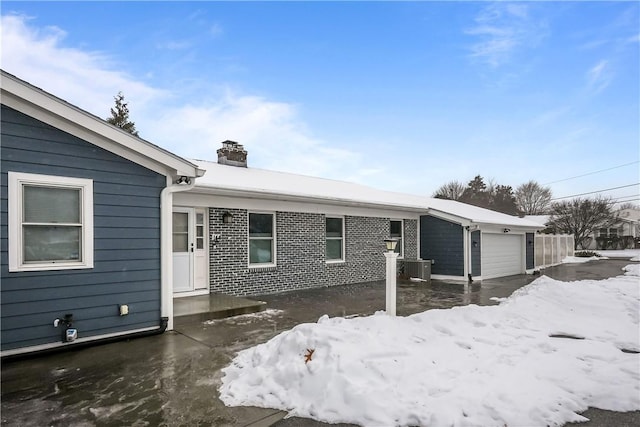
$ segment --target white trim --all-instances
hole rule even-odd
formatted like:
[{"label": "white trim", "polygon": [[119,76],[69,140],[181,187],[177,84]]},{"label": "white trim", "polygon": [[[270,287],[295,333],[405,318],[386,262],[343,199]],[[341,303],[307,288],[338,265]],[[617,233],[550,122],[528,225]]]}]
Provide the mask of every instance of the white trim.
[{"label": "white trim", "polygon": [[[76,178],[16,172],[8,171],[8,224],[9,272],[38,271],[77,269],[89,269],[94,267],[93,194],[93,180],[84,178]],[[30,185],[44,187],[72,188],[81,190],[81,261],[66,261],[34,262],[26,263],[23,259],[23,236],[22,229],[23,193],[22,189],[24,185]]]},{"label": "white trim", "polygon": [[431,208],[429,208],[424,214],[448,221],[454,223],[459,224],[464,227],[470,225],[472,221],[455,215],[444,212]]},{"label": "white trim", "polygon": [[[421,213],[409,210],[394,210],[382,207],[347,206],[315,201],[289,201],[282,198],[266,198],[263,194],[251,198],[249,193],[233,196],[228,195],[218,196],[207,193],[200,192],[201,188],[197,187],[193,190],[176,196],[176,204],[200,207],[215,207],[223,209],[236,209],[252,211],[262,210],[301,213],[310,213],[334,216],[353,216],[379,218],[394,218],[401,217],[405,219],[414,219],[419,220]],[[425,209],[422,213],[426,213]]]},{"label": "white trim", "polygon": [[158,326],[118,332],[105,334],[88,337],[79,338],[72,342],[66,343],[59,342],[18,348],[2,351],[0,353],[0,357],[4,357],[40,351],[64,347],[72,347],[79,344],[102,340],[112,338],[134,334],[158,330],[162,327]]},{"label": "white trim", "polygon": [[[247,211],[247,228],[246,232],[247,244],[247,265],[249,269],[256,269],[273,267],[277,267],[277,229],[276,212],[262,211]],[[268,263],[251,263],[250,258],[250,214],[263,214],[272,216],[272,236],[270,239],[272,242],[272,262]],[[269,240],[266,238],[253,238],[256,240]]]},{"label": "white trim", "polygon": [[192,291],[188,291],[184,292],[174,293],[173,296],[174,299],[178,298],[187,297],[206,295],[209,295],[210,291],[209,292],[209,288],[205,289],[201,289]]},{"label": "white trim", "polygon": [[[328,264],[340,264],[346,262],[346,225],[345,216],[337,215],[325,215],[325,262]],[[329,238],[327,235],[326,227],[326,223],[327,219],[341,219],[342,227],[342,237],[341,235],[342,245],[341,251],[342,257],[339,259],[327,259],[326,247],[326,243]],[[331,240],[337,240],[337,238],[331,238]]]}]

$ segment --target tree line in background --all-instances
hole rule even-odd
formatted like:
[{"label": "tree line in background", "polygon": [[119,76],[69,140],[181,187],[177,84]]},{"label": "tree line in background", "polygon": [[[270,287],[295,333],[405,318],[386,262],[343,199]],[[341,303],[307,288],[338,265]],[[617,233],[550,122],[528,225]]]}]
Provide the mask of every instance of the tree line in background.
[{"label": "tree line in background", "polygon": [[511,186],[497,184],[490,180],[488,184],[484,183],[484,178],[478,175],[466,185],[456,181],[452,181],[443,185],[434,193],[433,197],[437,198],[454,200],[512,215],[539,215],[546,214],[551,204],[552,194],[550,188],[541,186],[533,180],[521,185],[514,191]]},{"label": "tree line in background", "polygon": [[[619,221],[618,211],[625,208],[638,208],[634,205],[626,204],[614,210],[614,203],[612,199],[599,196],[592,198],[579,198],[563,201],[553,201],[551,188],[543,186],[532,180],[519,186],[515,190],[510,186],[497,184],[490,180],[487,185],[479,174],[466,185],[456,181],[448,182],[437,189],[432,197],[453,200],[511,215],[550,215],[545,232],[563,234],[574,234],[575,249],[588,247],[592,236],[602,228],[609,228]],[[595,237],[599,248],[633,247],[633,241],[628,241],[630,236],[601,236]]]}]

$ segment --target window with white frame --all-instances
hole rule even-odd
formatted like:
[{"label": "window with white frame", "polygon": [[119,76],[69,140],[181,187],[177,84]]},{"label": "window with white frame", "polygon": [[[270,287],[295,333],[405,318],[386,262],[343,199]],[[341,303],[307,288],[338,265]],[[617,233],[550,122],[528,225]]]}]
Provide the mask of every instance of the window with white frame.
[{"label": "window with white frame", "polygon": [[403,256],[403,220],[390,220],[390,237],[398,240],[395,250],[395,252],[399,254],[399,258]]},{"label": "window with white frame", "polygon": [[275,264],[275,240],[274,225],[275,215],[271,213],[249,213],[249,264],[252,266],[267,265],[271,265]]},{"label": "window with white frame", "polygon": [[27,271],[93,268],[93,181],[88,179],[8,172],[9,236],[9,271]]},{"label": "window with white frame", "polygon": [[344,218],[340,217],[326,217],[326,258],[327,262],[339,262],[344,261]]}]

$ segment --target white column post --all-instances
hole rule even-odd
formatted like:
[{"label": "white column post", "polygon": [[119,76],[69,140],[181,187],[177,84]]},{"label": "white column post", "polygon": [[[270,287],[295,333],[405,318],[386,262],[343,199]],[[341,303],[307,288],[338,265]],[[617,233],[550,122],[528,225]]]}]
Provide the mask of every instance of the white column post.
[{"label": "white column post", "polygon": [[399,254],[395,252],[383,252],[386,259],[386,313],[392,316],[396,316],[396,282],[397,258]]}]

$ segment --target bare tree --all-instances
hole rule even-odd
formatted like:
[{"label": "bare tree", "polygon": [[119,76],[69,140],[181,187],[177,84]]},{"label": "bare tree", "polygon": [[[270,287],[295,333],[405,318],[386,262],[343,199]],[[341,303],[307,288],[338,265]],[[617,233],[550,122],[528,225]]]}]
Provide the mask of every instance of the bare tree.
[{"label": "bare tree", "polygon": [[574,234],[574,248],[584,247],[584,243],[588,240],[590,235],[594,233],[598,228],[609,225],[615,222],[617,218],[612,209],[611,200],[600,197],[590,199],[584,199],[578,198],[568,201],[557,202],[551,205],[549,225],[554,232],[570,234]]},{"label": "bare tree", "polygon": [[434,198],[446,199],[455,200],[460,200],[465,190],[465,186],[457,181],[451,181],[439,187],[433,195]]},{"label": "bare tree", "polygon": [[515,194],[516,205],[521,213],[525,215],[540,215],[546,213],[549,207],[552,196],[551,188],[547,187],[543,187],[534,181],[530,181],[517,187]]}]

